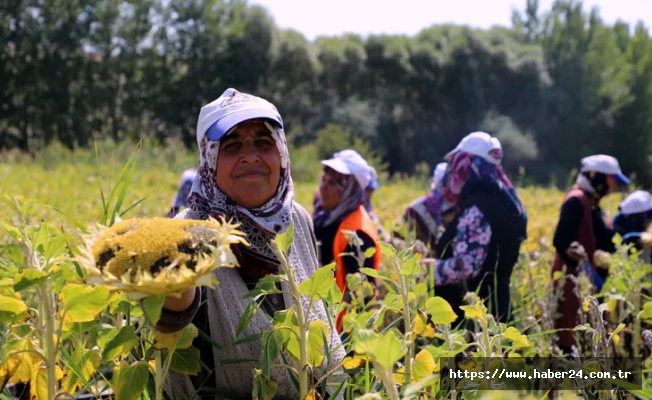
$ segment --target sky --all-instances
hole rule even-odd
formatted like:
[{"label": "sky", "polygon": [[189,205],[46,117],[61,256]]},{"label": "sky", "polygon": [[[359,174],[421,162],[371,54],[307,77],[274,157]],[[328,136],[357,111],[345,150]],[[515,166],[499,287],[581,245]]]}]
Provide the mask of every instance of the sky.
[{"label": "sky", "polygon": [[[250,4],[263,5],[270,11],[279,27],[295,29],[311,40],[318,36],[327,35],[339,35],[343,33],[357,33],[365,36],[369,34],[416,34],[422,29],[435,24],[451,23],[468,25],[479,28],[489,28],[495,25],[511,26],[511,11],[513,7],[524,9],[526,1],[522,0],[250,0]],[[608,24],[620,19],[633,24],[639,20],[643,20],[648,28],[652,26],[652,0],[584,0],[585,7],[596,6],[600,7],[600,15]],[[554,0],[540,0],[541,10],[549,10]]]}]

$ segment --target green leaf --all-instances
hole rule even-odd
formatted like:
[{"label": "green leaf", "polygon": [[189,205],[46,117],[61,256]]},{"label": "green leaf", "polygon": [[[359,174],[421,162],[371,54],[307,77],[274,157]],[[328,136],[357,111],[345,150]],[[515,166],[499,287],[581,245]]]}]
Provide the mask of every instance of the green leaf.
[{"label": "green leaf", "polygon": [[652,320],[652,302],[646,302],[643,307],[643,309],[640,314],[640,318],[643,320]]},{"label": "green leaf", "polygon": [[372,356],[376,350],[378,343],[379,339],[379,335],[372,330],[366,329],[359,329],[354,331],[354,335],[353,344],[355,353],[362,355],[368,355]]},{"label": "green leaf", "polygon": [[270,378],[265,377],[262,371],[254,368],[254,378],[252,396],[252,400],[272,400],[275,396],[278,390],[278,384]]},{"label": "green leaf", "polygon": [[391,280],[387,277],[383,275],[378,271],[372,268],[360,268],[360,272],[368,276],[379,279],[391,282]]},{"label": "green leaf", "polygon": [[476,319],[482,321],[486,320],[487,309],[481,301],[479,301],[474,305],[460,306],[460,309],[464,310],[465,314],[465,318],[472,319]]},{"label": "green leaf", "polygon": [[[13,319],[20,314],[27,311],[27,307],[25,303],[21,300],[11,297],[0,295],[0,315],[2,316],[0,320],[5,323],[9,323]],[[7,313],[6,316],[2,314]]]},{"label": "green leaf", "polygon": [[106,347],[111,340],[116,337],[119,332],[117,328],[108,325],[104,325],[99,329],[97,342],[98,346],[102,349],[106,349]]},{"label": "green leaf", "polygon": [[22,271],[16,276],[14,284],[14,291],[18,292],[35,285],[39,284],[43,282],[47,279],[48,275],[46,272],[35,269],[27,269]]},{"label": "green leaf", "polygon": [[170,361],[170,369],[175,372],[186,375],[191,375],[196,376],[201,370],[201,365],[199,361],[200,357],[200,353],[198,349],[194,347],[189,347],[191,348],[177,350],[172,354],[172,358]]},{"label": "green leaf", "polygon": [[52,290],[56,293],[60,292],[67,283],[74,280],[76,276],[73,266],[67,263],[61,263],[55,265],[51,267],[50,272],[50,281],[52,285]]},{"label": "green leaf", "polygon": [[320,367],[325,358],[325,347],[328,344],[323,340],[329,336],[329,330],[326,321],[318,320],[310,321],[309,327],[308,342],[308,363],[315,368]]},{"label": "green leaf", "polygon": [[273,294],[281,292],[276,285],[276,283],[281,281],[280,277],[273,275],[267,275],[259,280],[254,289],[242,297],[244,299],[251,298],[255,298],[261,295],[266,295]]},{"label": "green leaf", "polygon": [[63,305],[63,311],[65,314],[64,320],[65,330],[74,322],[85,322],[94,320],[101,311],[107,307],[110,301],[110,291],[104,286],[99,286],[93,287],[85,285],[71,284],[64,287],[59,297]]},{"label": "green leaf", "polygon": [[113,389],[116,399],[125,400],[138,400],[147,383],[149,375],[147,362],[141,361],[128,366],[115,367],[114,372],[114,378]]},{"label": "green leaf", "polygon": [[412,292],[418,297],[422,296],[426,296],[428,292],[428,288],[426,284],[422,282],[412,287]]},{"label": "green leaf", "polygon": [[143,305],[144,311],[152,325],[156,325],[159,321],[166,296],[164,295],[153,295],[146,297],[143,301]]},{"label": "green leaf", "polygon": [[16,240],[18,240],[23,236],[22,232],[18,229],[5,223],[2,224],[4,228],[10,236]]},{"label": "green leaf", "polygon": [[194,339],[199,335],[197,327],[193,324],[189,324],[180,331],[172,333],[155,332],[155,348],[160,349],[166,349],[170,350],[185,349],[190,348]]},{"label": "green leaf", "polygon": [[41,223],[38,228],[38,229],[33,237],[34,248],[38,249],[41,253],[45,253],[44,247],[49,243],[51,239],[47,225],[43,223]]},{"label": "green leaf", "polygon": [[261,354],[260,364],[262,372],[266,376],[271,376],[271,369],[272,365],[281,352],[283,341],[283,336],[280,331],[276,330],[264,332],[262,342],[263,346]]},{"label": "green leaf", "polygon": [[[319,367],[322,363],[324,359],[324,348],[325,344],[323,338],[328,337],[329,333],[328,327],[325,321],[317,320],[310,322],[308,336],[308,363],[314,367]],[[300,357],[300,348],[298,339],[296,335],[290,334],[288,343],[287,344],[287,349],[290,354],[298,360]]]},{"label": "green leaf", "polygon": [[343,299],[343,295],[336,282],[331,285],[327,294],[324,300],[329,304],[333,305],[341,303]]},{"label": "green leaf", "polygon": [[513,347],[517,349],[531,347],[527,337],[521,334],[517,329],[513,327],[508,327],[503,336],[504,338],[509,340],[513,342]]},{"label": "green leaf", "polygon": [[293,243],[294,239],[294,234],[293,225],[291,224],[285,233],[280,234],[276,236],[275,241],[279,248],[283,253],[287,255],[289,249]]},{"label": "green leaf", "polygon": [[436,297],[429,298],[426,302],[426,308],[427,312],[431,315],[431,319],[434,324],[451,324],[456,320],[458,316],[453,310],[449,303],[441,297],[436,296]]},{"label": "green leaf", "polygon": [[59,237],[52,238],[46,243],[44,245],[44,252],[43,254],[47,260],[51,260],[51,259],[65,255],[67,248],[67,244],[65,236],[57,236]]},{"label": "green leaf", "polygon": [[401,275],[406,276],[414,276],[418,274],[420,269],[420,264],[418,259],[417,256],[412,256],[403,266],[400,271]]},{"label": "green leaf", "polygon": [[403,300],[401,296],[395,293],[388,293],[382,303],[388,310],[396,312],[400,312],[403,306]]},{"label": "green leaf", "polygon": [[260,306],[261,302],[252,301],[248,305],[245,311],[239,321],[236,331],[236,337],[240,336],[240,335],[249,324],[258,310]]},{"label": "green leaf", "polygon": [[122,328],[116,336],[107,343],[102,356],[102,360],[105,362],[111,361],[119,356],[128,354],[131,350],[138,342],[138,337],[135,332],[135,329],[131,324]]},{"label": "green leaf", "polygon": [[376,253],[376,248],[374,247],[369,247],[369,248],[365,250],[364,255],[365,259],[368,259],[374,257]]},{"label": "green leaf", "polygon": [[384,255],[391,258],[395,256],[397,254],[396,251],[393,246],[382,241],[378,241],[379,247],[380,245],[381,253]]},{"label": "green leaf", "polygon": [[612,333],[612,336],[619,334],[625,327],[625,324],[621,323],[616,328]]},{"label": "green leaf", "polygon": [[391,330],[386,333],[381,335],[378,341],[378,344],[373,355],[374,360],[387,369],[392,370],[396,362],[402,358],[405,354],[405,346],[404,344],[394,330]]},{"label": "green leaf", "polygon": [[[73,385],[80,386],[76,383],[80,381],[86,389],[92,387],[85,377],[89,372],[93,373],[98,365],[101,363],[101,357],[95,349],[89,352],[80,347],[74,352],[74,357],[70,355],[64,346],[60,347],[61,357],[64,362],[64,365],[73,372],[65,376],[62,382],[62,388],[69,392],[75,392]],[[86,357],[86,361],[83,366],[80,366],[82,358]]]},{"label": "green leaf", "polygon": [[311,296],[315,300],[320,300],[326,297],[329,292],[331,287],[336,280],[334,273],[335,263],[330,264],[318,269],[313,273],[312,278],[303,281],[299,287],[300,293]]},{"label": "green leaf", "polygon": [[63,341],[73,336],[78,335],[76,336],[84,335],[88,334],[91,330],[100,324],[100,320],[94,320],[92,321],[88,321],[80,323],[71,323],[68,329],[62,332],[61,336],[61,340]]}]

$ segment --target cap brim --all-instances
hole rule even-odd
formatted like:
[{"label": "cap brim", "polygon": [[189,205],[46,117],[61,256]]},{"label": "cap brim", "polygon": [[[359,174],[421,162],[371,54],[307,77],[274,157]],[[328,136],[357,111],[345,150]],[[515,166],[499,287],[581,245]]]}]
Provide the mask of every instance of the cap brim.
[{"label": "cap brim", "polygon": [[324,160],[320,163],[342,174],[346,175],[350,175],[351,173],[350,169],[342,159],[334,158],[335,159]]},{"label": "cap brim", "polygon": [[629,185],[631,182],[624,174],[620,173],[618,174],[614,174],[613,176],[618,183],[624,185]]},{"label": "cap brim", "polygon": [[451,151],[444,156],[444,160],[448,162],[450,162],[450,161],[455,153],[459,151],[459,150],[457,147]]},{"label": "cap brim", "polygon": [[367,188],[373,190],[375,190],[379,188],[379,185],[377,181],[372,181],[368,186]]},{"label": "cap brim", "polygon": [[281,127],[283,126],[282,122],[279,118],[279,116],[268,110],[260,109],[246,109],[244,110],[237,111],[227,115],[214,123],[206,132],[206,137],[213,141],[219,141],[232,129],[239,124],[245,121],[257,119],[266,119],[274,122]]}]

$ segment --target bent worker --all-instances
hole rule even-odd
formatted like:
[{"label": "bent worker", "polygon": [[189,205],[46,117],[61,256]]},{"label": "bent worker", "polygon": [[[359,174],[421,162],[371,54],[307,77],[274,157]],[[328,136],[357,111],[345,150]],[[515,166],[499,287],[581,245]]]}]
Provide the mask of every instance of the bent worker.
[{"label": "bent worker", "polygon": [[444,200],[460,210],[437,243],[435,250],[434,271],[435,293],[448,301],[461,320],[463,314],[459,308],[467,292],[477,292],[497,321],[504,322],[510,319],[510,280],[513,268],[518,259],[521,243],[526,239],[527,213],[511,182],[506,175],[501,165],[503,154],[496,139],[483,132],[474,132],[463,139],[457,147],[447,155],[448,165],[440,186],[434,195],[440,205]]},{"label": "bent worker", "polygon": [[[613,240],[614,232],[611,221],[605,216],[600,205],[601,200],[618,189],[619,184],[628,185],[630,180],[622,173],[618,161],[613,157],[606,155],[594,155],[583,159],[576,183],[566,196],[561,207],[559,221],[554,235],[553,244],[556,250],[556,255],[552,266],[551,275],[566,268],[566,277],[563,289],[563,298],[557,306],[562,315],[555,320],[555,328],[560,330],[558,334],[558,346],[565,352],[570,352],[575,341],[572,329],[578,325],[577,314],[580,308],[580,300],[577,294],[577,276],[581,266],[587,265],[587,271],[596,284],[605,280],[609,271],[597,265],[596,259],[603,258],[604,252],[611,253],[616,252]],[[558,287],[559,279],[553,284]]]}]

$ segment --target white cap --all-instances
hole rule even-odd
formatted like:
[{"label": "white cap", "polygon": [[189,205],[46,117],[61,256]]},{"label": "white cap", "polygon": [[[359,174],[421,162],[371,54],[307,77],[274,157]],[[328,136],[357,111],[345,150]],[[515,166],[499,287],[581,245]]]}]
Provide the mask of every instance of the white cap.
[{"label": "white cap", "polygon": [[[376,190],[379,186],[378,181],[378,177],[377,172],[373,166],[369,165],[369,182],[366,189],[371,189]],[[336,158],[351,158],[357,159],[359,158],[364,159],[358,152],[352,149],[347,149],[335,153],[333,157]]]},{"label": "white cap", "polygon": [[617,159],[611,156],[600,154],[599,155],[595,155],[584,158],[580,161],[582,165],[581,170],[582,172],[593,171],[613,176],[619,183],[627,185],[631,182],[622,172]]},{"label": "white cap", "polygon": [[274,105],[266,100],[252,95],[240,92],[233,88],[229,88],[217,99],[201,108],[198,120],[196,132],[197,141],[199,145],[205,135],[213,141],[218,141],[236,126],[242,122],[254,119],[265,119],[273,121],[283,129],[283,121],[278,111]]},{"label": "white cap", "polygon": [[442,162],[444,163],[439,163],[435,168],[433,174],[433,179],[432,183],[431,188],[434,189],[441,184],[441,182],[443,179],[448,163]]},{"label": "white cap", "polygon": [[321,163],[344,175],[353,175],[362,189],[366,189],[371,181],[370,165],[360,156],[360,154],[353,150],[345,150],[334,154],[336,155],[331,159],[321,161]]},{"label": "white cap", "polygon": [[183,173],[179,183],[179,184],[180,189],[185,183],[189,182],[192,184],[194,181],[197,171],[196,169],[188,169],[183,172]]},{"label": "white cap", "polygon": [[489,162],[496,165],[500,165],[503,157],[502,147],[499,140],[485,132],[473,132],[462,139],[455,149],[448,153],[445,158],[448,162],[456,152],[461,151],[482,157]]},{"label": "white cap", "polygon": [[651,211],[652,209],[652,199],[649,192],[641,190],[638,190],[629,195],[624,201],[620,204],[619,209],[622,214],[628,215],[641,213]]}]

